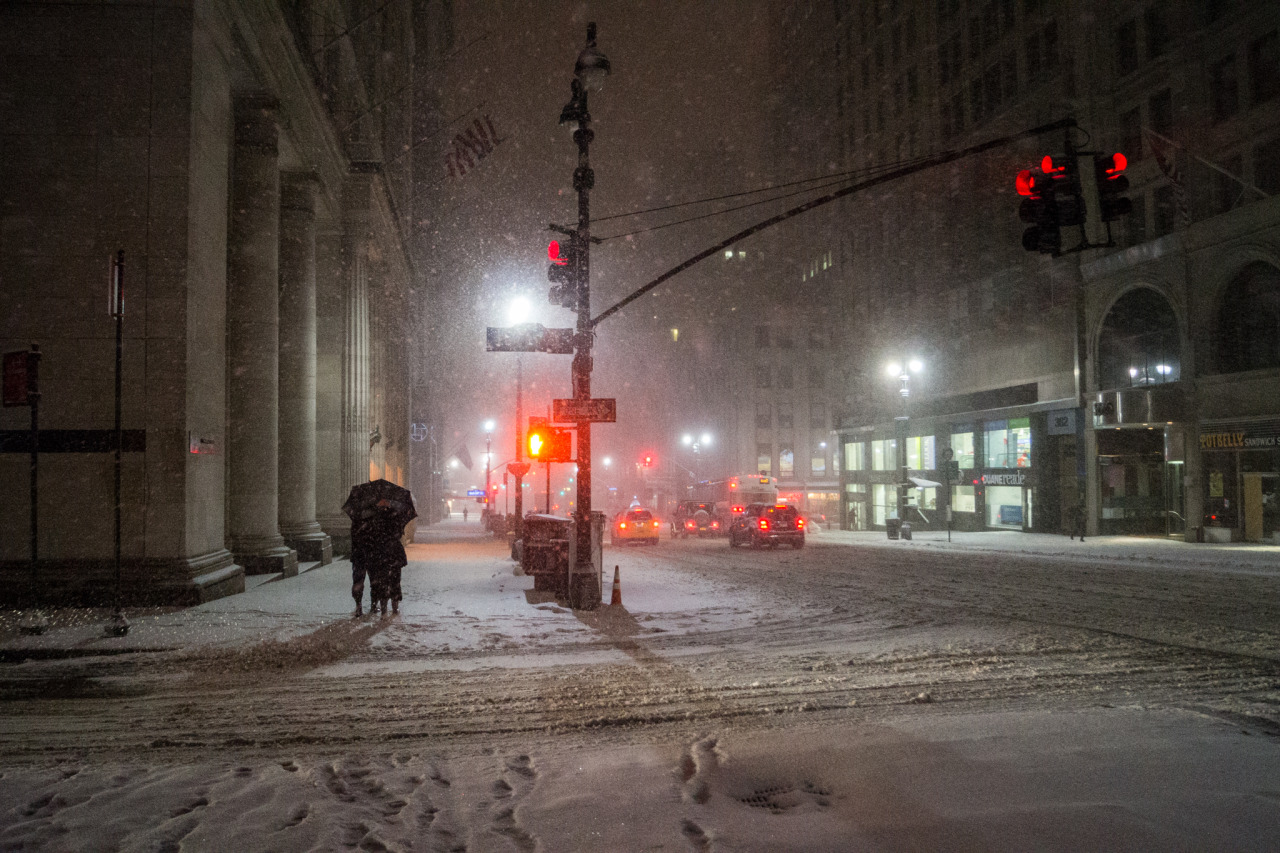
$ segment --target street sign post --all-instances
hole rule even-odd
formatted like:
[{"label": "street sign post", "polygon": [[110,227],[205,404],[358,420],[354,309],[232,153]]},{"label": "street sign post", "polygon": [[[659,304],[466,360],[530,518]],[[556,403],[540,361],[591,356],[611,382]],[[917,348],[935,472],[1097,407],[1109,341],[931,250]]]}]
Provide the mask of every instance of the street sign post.
[{"label": "street sign post", "polygon": [[553,419],[557,422],[564,423],[577,422],[610,423],[616,422],[616,398],[601,398],[585,399],[569,398],[569,399],[553,399]]}]

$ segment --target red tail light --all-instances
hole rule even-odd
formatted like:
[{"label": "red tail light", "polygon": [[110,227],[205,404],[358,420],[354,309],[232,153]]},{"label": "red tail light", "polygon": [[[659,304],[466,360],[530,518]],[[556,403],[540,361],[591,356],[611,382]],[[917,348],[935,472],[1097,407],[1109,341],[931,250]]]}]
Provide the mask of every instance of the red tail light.
[{"label": "red tail light", "polygon": [[621,530],[622,529],[625,529],[628,525],[624,522],[620,522],[619,526]]},{"label": "red tail light", "polygon": [[803,518],[796,518],[796,524],[797,528],[801,529],[805,526],[805,522]]},{"label": "red tail light", "polygon": [[758,529],[765,531],[769,530],[769,521],[765,518],[762,517],[757,520]]},{"label": "red tail light", "polygon": [[692,519],[687,519],[685,522],[686,529],[691,529],[691,530],[696,528],[696,522]]},{"label": "red tail light", "polygon": [[712,521],[711,524],[711,528],[714,529],[719,529],[720,525],[721,524],[717,521]]},{"label": "red tail light", "polygon": [[743,505],[736,505],[731,507],[731,512],[739,514],[744,512],[745,506]]}]

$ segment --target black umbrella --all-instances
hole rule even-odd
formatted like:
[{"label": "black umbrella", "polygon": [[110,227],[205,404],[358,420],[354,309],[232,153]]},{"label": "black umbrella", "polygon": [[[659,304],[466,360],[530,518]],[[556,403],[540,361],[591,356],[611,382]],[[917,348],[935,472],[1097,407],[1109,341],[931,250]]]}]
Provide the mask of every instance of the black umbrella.
[{"label": "black umbrella", "polygon": [[379,479],[352,487],[347,500],[342,509],[354,522],[371,518],[377,515],[384,515],[396,521],[401,527],[417,515],[411,494],[409,490],[383,479]]}]

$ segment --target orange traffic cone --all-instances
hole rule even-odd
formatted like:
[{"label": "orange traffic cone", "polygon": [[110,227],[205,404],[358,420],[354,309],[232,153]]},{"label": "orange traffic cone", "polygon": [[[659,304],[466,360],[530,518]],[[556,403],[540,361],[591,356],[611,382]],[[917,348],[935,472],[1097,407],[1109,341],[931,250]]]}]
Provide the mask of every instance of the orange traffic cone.
[{"label": "orange traffic cone", "polygon": [[620,585],[619,566],[615,565],[615,569],[610,606],[622,606],[622,602]]}]

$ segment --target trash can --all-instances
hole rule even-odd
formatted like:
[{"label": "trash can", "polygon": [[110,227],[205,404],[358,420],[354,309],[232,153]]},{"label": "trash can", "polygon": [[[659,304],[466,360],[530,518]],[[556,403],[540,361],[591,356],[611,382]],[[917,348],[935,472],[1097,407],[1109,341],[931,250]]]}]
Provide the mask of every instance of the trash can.
[{"label": "trash can", "polygon": [[900,519],[891,517],[891,518],[886,519],[886,530],[888,538],[893,540],[899,539],[901,523]]},{"label": "trash can", "polygon": [[523,537],[520,550],[521,566],[523,572],[534,577],[534,590],[539,591],[551,591],[561,598],[567,597],[569,590],[569,573],[572,554],[573,522],[570,518],[541,514],[530,514],[523,521]]},{"label": "trash can", "polygon": [[900,526],[900,535],[902,540],[912,540],[911,523],[902,523]]}]

